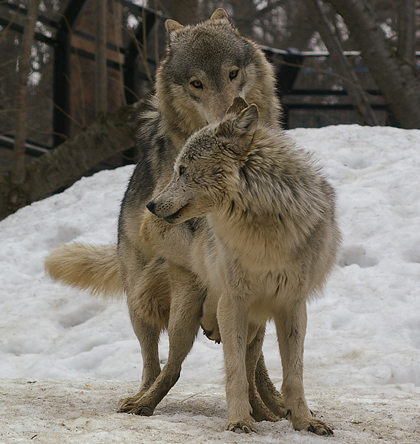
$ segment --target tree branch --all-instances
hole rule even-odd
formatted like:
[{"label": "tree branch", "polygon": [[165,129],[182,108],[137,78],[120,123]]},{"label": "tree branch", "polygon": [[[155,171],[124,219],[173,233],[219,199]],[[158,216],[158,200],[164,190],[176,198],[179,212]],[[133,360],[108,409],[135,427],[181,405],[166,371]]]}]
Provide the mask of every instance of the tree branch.
[{"label": "tree branch", "polygon": [[343,49],[339,40],[336,35],[332,32],[328,21],[317,0],[305,0],[305,4],[309,19],[318,31],[322,39],[329,51],[332,63],[344,80],[344,87],[347,91],[350,98],[357,111],[362,118],[364,123],[368,125],[377,125],[379,124],[369,102],[366,94],[362,87],[358,78],[348,60],[343,53]]},{"label": "tree branch", "polygon": [[[137,116],[144,107],[143,103],[138,103],[120,108],[116,114],[103,114],[83,132],[74,138],[68,140],[29,164],[26,169],[26,181],[22,184],[16,184],[12,182],[10,173],[0,180],[0,220],[11,214],[23,206],[44,198],[52,194],[61,188],[69,186],[77,180],[91,168],[114,155],[130,148],[135,145],[135,135],[137,131]],[[17,196],[17,199],[11,200],[11,196]]]},{"label": "tree branch", "polygon": [[18,87],[17,92],[17,107],[14,150],[13,157],[13,163],[11,177],[11,181],[16,184],[22,184],[25,180],[25,152],[26,130],[27,104],[27,98],[28,78],[30,70],[31,54],[31,49],[33,44],[36,24],[40,0],[30,0],[29,2],[25,25],[21,45],[21,52],[19,58]]},{"label": "tree branch", "polygon": [[420,128],[420,84],[411,66],[393,50],[387,41],[384,33],[374,12],[366,0],[327,0],[343,18],[351,33],[352,37],[359,47],[374,79],[391,109],[400,126],[406,128]]},{"label": "tree branch", "polygon": [[398,41],[397,52],[399,56],[412,66],[415,67],[415,45],[416,39],[415,16],[415,0],[398,0],[400,1],[398,17]]}]

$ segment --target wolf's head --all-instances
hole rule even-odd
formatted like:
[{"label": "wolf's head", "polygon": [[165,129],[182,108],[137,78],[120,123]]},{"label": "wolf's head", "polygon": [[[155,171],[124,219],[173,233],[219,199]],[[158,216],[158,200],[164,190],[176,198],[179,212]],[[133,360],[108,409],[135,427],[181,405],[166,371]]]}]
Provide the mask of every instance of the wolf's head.
[{"label": "wolf's head", "polygon": [[190,137],[180,153],[175,163],[173,176],[170,182],[158,196],[147,204],[147,208],[154,214],[170,223],[177,224],[192,218],[203,216],[219,208],[223,208],[230,203],[231,192],[237,188],[241,166],[246,162],[249,153],[252,149],[252,142],[258,123],[258,110],[255,104],[248,106],[242,98],[236,98],[227,113],[225,118],[221,123],[208,125]]},{"label": "wolf's head", "polygon": [[240,35],[223,9],[217,9],[208,21],[192,26],[183,26],[173,20],[167,20],[166,25],[168,40],[167,55],[157,72],[156,90],[160,106],[168,123],[174,126],[187,137],[207,124],[220,122],[224,117],[230,105],[235,97],[241,97],[249,103],[257,103],[262,121],[272,124],[277,123],[279,116],[279,103],[275,93],[275,79],[272,67],[256,44],[249,39]]}]

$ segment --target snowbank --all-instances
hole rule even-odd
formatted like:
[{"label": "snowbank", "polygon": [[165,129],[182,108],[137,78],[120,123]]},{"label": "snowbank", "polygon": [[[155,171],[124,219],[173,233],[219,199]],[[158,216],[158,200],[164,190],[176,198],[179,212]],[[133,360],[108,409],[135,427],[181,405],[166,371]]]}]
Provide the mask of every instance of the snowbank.
[{"label": "snowbank", "polygon": [[[68,190],[25,208],[0,223],[0,385],[1,389],[0,442],[84,443],[135,442],[227,442],[260,442],[317,443],[325,439],[302,432],[294,432],[286,421],[259,424],[259,435],[245,436],[222,431],[226,415],[224,394],[222,348],[200,335],[184,365],[180,380],[149,419],[115,413],[119,399],[135,392],[140,381],[141,357],[124,302],[109,303],[53,282],[43,272],[43,261],[50,250],[63,242],[115,243],[119,205],[132,170],[130,166],[84,178]],[[420,130],[342,125],[317,129],[297,129],[288,132],[300,145],[315,153],[338,193],[338,211],[344,238],[338,265],[323,295],[308,306],[309,323],[305,346],[305,384],[311,409],[329,420],[335,427],[335,443],[399,442],[411,443],[420,442]],[[264,346],[266,361],[274,383],[281,385],[281,369],[274,327],[269,325]],[[162,336],[160,352],[162,364],[166,361],[168,349],[167,336]]]}]

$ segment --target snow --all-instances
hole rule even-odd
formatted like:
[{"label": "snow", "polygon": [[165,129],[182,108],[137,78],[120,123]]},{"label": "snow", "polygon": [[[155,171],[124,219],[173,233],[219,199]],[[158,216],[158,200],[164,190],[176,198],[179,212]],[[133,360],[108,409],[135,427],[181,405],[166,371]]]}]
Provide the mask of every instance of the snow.
[{"label": "snow", "polygon": [[[116,241],[116,228],[120,202],[133,167],[101,172],[81,180],[64,192],[22,209],[0,223],[0,443],[158,443],[321,443],[328,439],[338,443],[420,443],[420,130],[341,125],[316,129],[297,129],[287,132],[303,147],[315,153],[338,193],[338,211],[343,240],[338,264],[322,296],[310,303],[308,309],[309,322],[305,345],[305,386],[310,409],[331,423],[335,431],[334,438],[317,437],[307,432],[294,432],[287,421],[259,423],[257,434],[245,435],[223,431],[226,416],[222,348],[200,334],[184,365],[180,380],[156,409],[153,417],[139,417],[116,413],[119,400],[137,392],[141,375],[141,355],[124,302],[109,302],[51,281],[43,272],[43,261],[50,250],[63,242],[111,243]],[[281,383],[281,368],[274,326],[269,324],[263,350],[271,377],[278,387]],[[161,340],[160,357],[163,365],[168,356],[168,342],[165,334]]]}]

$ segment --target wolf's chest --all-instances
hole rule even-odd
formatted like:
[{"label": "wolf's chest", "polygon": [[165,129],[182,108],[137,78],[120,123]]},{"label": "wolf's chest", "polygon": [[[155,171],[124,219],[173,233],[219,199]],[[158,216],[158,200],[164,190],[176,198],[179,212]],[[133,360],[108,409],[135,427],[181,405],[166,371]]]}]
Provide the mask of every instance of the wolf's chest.
[{"label": "wolf's chest", "polygon": [[259,324],[265,323],[267,320],[272,319],[276,312],[286,305],[291,303],[296,293],[296,289],[298,285],[298,280],[296,280],[290,270],[285,269],[279,272],[263,274],[255,277],[244,284],[244,288],[248,291],[249,304],[249,317],[250,321]]}]

